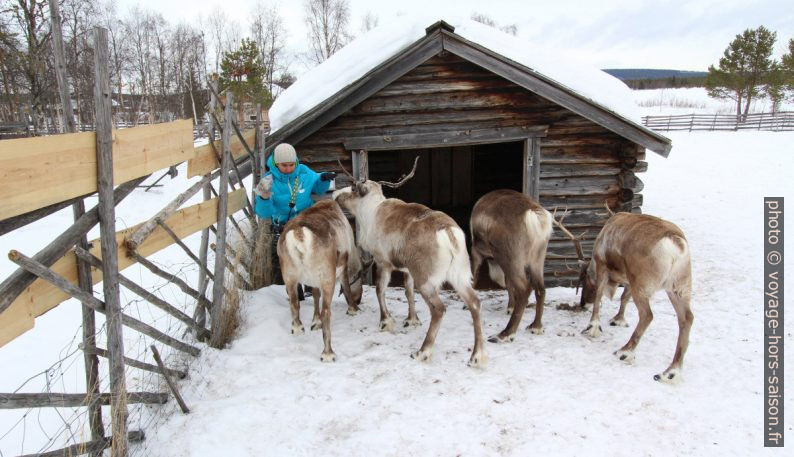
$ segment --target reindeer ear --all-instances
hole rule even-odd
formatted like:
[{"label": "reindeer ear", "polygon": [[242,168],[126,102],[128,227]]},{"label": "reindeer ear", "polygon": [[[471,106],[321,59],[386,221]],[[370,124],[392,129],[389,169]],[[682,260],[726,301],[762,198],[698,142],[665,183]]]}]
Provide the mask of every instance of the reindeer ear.
[{"label": "reindeer ear", "polygon": [[361,196],[365,196],[368,192],[368,187],[364,186],[363,183],[356,183],[355,187],[356,193],[360,195]]}]

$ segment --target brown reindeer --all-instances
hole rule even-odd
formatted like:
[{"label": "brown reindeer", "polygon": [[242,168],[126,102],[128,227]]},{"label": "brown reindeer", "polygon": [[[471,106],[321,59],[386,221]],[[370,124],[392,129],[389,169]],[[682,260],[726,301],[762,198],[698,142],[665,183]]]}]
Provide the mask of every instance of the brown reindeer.
[{"label": "brown reindeer", "polygon": [[552,231],[552,215],[531,198],[519,192],[503,189],[490,192],[479,199],[474,206],[471,216],[472,254],[472,271],[475,281],[483,262],[487,262],[490,277],[508,292],[508,312],[512,312],[509,322],[502,332],[488,339],[492,342],[504,342],[513,340],[528,302],[530,294],[534,288],[536,300],[535,320],[526,328],[535,334],[541,334],[543,330],[541,321],[543,313],[545,294],[543,270],[547,247]]},{"label": "brown reindeer", "polygon": [[620,325],[628,298],[633,298],[639,314],[639,322],[628,342],[614,354],[630,364],[634,359],[634,351],[653,317],[649,300],[657,290],[665,290],[677,315],[679,332],[675,353],[671,365],[661,374],[654,375],[654,379],[667,382],[678,379],[688,344],[690,330],[694,317],[690,307],[691,293],[691,260],[687,241],[682,231],[672,223],[650,215],[626,213],[617,213],[609,219],[595,241],[592,259],[586,266],[585,282],[583,288],[583,302],[588,301],[585,297],[593,295],[593,310],[589,324],[583,333],[591,337],[598,337],[602,331],[599,320],[601,300],[605,293],[610,298],[619,284],[625,285],[619,312],[612,321],[613,325]]},{"label": "brown reindeer", "polygon": [[[330,306],[337,278],[340,279],[342,291],[348,303],[348,315],[357,313],[362,294],[361,280],[350,281],[355,274],[360,278],[361,262],[350,225],[337,203],[332,200],[321,200],[287,223],[277,245],[277,250],[291,309],[293,334],[303,333],[304,329],[299,316],[299,303],[297,293],[297,284],[302,283],[313,287],[314,311],[311,330],[322,328],[324,348],[320,359],[325,362],[335,361],[335,355],[331,347]],[[322,312],[318,305],[322,299]]]},{"label": "brown reindeer", "polygon": [[485,364],[487,357],[483,345],[482,328],[480,318],[480,302],[472,286],[472,278],[464,233],[451,217],[441,212],[432,210],[421,204],[407,203],[397,199],[386,199],[380,185],[399,186],[412,177],[417,166],[415,161],[413,171],[397,183],[376,182],[367,180],[354,182],[352,186],[334,192],[334,197],[338,203],[356,217],[357,239],[361,247],[371,253],[378,268],[377,292],[381,313],[381,328],[384,321],[390,318],[385,301],[385,292],[392,270],[407,272],[430,308],[431,320],[427,334],[421,347],[412,357],[422,360],[431,360],[432,349],[445,309],[438,293],[443,283],[448,282],[462,298],[472,314],[475,339],[469,366],[479,366]]}]

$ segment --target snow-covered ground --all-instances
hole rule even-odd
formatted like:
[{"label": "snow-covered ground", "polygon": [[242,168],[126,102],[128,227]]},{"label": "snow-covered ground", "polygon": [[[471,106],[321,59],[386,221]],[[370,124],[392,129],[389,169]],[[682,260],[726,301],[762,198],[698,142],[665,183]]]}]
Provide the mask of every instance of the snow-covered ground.
[{"label": "snow-covered ground", "polygon": [[[623,364],[611,354],[625,342],[633,329],[605,325],[617,308],[616,300],[606,304],[602,316],[604,335],[592,341],[580,334],[590,315],[557,310],[556,305],[575,301],[573,289],[549,289],[542,336],[521,332],[514,343],[486,346],[491,361],[483,371],[466,367],[473,338],[470,315],[453,295],[446,296],[447,309],[430,363],[419,363],[408,356],[420,346],[429,322],[427,307],[418,296],[417,306],[423,327],[379,333],[377,303],[373,289],[366,289],[360,315],[347,317],[341,297],[334,300],[332,326],[337,363],[321,364],[322,334],[308,331],[312,306],[300,307],[307,334],[290,335],[290,318],[283,287],[274,286],[245,295],[242,305],[242,324],[231,347],[222,351],[206,348],[191,364],[189,377],[178,384],[192,412],[183,416],[173,402],[138,413],[132,428],[145,426],[146,440],[134,449],[142,456],[368,455],[783,455],[783,450],[763,449],[763,292],[763,196],[794,197],[793,133],[752,132],[700,133],[668,133],[674,144],[669,159],[648,152],[649,171],[643,175],[646,212],[677,222],[689,239],[693,260],[695,320],[681,384],[667,386],[651,379],[671,361],[677,332],[675,314],[662,292],[652,302],[655,318],[641,342],[634,365]],[[0,349],[0,391],[9,392],[65,354],[80,323],[79,309],[72,300],[36,320],[36,328]],[[0,411],[0,456],[36,451],[43,436],[38,423],[60,423],[35,409],[24,423],[28,430],[12,429],[20,411]],[[161,208],[185,184],[184,173],[166,187],[130,197],[119,213],[119,227],[140,223],[139,208]],[[53,231],[48,225],[32,225],[29,229],[0,237],[0,249],[35,253]],[[486,335],[497,333],[506,323],[505,294],[480,292]],[[53,391],[72,392],[82,390],[81,358],[73,356],[71,366],[59,367]],[[398,289],[389,292],[390,308],[399,322],[408,313],[404,298]],[[179,249],[168,248],[155,258],[163,264],[189,264]],[[49,376],[37,377],[20,391],[39,392]],[[786,314],[786,340],[790,345],[794,316]],[[0,270],[3,278],[15,267],[3,259]],[[791,379],[794,360],[788,351],[786,376]],[[72,215],[64,211],[55,218],[66,226]],[[148,281],[135,266],[124,273]],[[786,441],[794,439],[790,417],[786,425]],[[637,314],[631,304],[627,316],[633,328]],[[128,346],[133,356],[146,352],[132,343]],[[522,327],[530,322],[535,309],[528,309]],[[186,300],[175,295],[168,300],[189,306]],[[785,394],[785,405],[791,406],[794,393]],[[196,250],[198,236],[186,240]],[[137,379],[141,372],[130,369],[130,378]],[[79,442],[86,432],[74,430]]]},{"label": "snow-covered ground", "polygon": [[[644,116],[689,114],[693,113],[700,114],[736,114],[735,101],[729,100],[720,100],[709,97],[705,88],[677,88],[675,89],[662,89],[640,90],[633,91],[635,102],[640,106]],[[760,97],[751,102],[751,112],[755,113],[772,112],[772,103],[767,97]],[[794,101],[788,100],[781,104],[778,111],[794,111]]]}]

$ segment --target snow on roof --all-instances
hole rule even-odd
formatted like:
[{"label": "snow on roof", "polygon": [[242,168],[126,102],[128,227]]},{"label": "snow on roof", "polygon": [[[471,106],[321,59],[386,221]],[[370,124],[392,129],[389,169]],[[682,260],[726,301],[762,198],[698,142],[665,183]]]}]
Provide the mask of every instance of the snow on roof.
[{"label": "snow on roof", "polygon": [[[434,18],[401,17],[371,30],[350,43],[327,60],[302,76],[276,99],[269,112],[271,128],[274,132],[313,108],[426,35],[425,29],[440,19]],[[548,49],[532,44],[517,37],[466,18],[454,19],[444,18],[445,22],[455,27],[454,33],[464,38],[528,68],[631,121],[639,124],[641,115],[633,99],[631,90],[619,80],[598,69],[579,63],[575,57],[557,49]]]}]

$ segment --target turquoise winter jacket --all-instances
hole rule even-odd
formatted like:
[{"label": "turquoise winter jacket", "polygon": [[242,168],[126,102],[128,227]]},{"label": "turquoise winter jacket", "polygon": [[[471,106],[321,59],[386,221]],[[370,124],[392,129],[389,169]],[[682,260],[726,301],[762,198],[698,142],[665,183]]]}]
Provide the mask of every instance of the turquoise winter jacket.
[{"label": "turquoise winter jacket", "polygon": [[[322,181],[319,174],[297,161],[297,165],[293,172],[287,175],[280,172],[273,162],[272,154],[268,159],[267,164],[270,170],[262,178],[272,175],[272,193],[270,199],[264,199],[257,195],[256,200],[255,213],[262,219],[270,218],[274,223],[283,224],[313,204],[311,194],[324,194],[330,188],[330,181]],[[294,197],[294,208],[290,208],[289,203]]]}]

